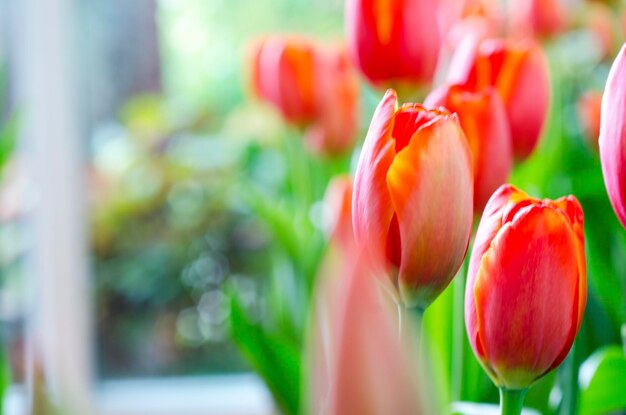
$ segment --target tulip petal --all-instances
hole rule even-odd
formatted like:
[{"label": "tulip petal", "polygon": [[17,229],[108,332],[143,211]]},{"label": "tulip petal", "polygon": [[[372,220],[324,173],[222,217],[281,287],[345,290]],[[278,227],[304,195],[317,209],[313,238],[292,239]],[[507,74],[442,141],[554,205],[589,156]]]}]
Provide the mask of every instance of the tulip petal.
[{"label": "tulip petal", "polygon": [[564,213],[549,206],[536,204],[522,208],[512,221],[504,225],[492,241],[491,246],[482,259],[475,281],[474,292],[479,337],[488,366],[499,386],[515,389],[527,387],[548,370],[562,353],[564,346],[571,347],[577,323],[576,318],[572,318],[578,310],[578,254],[571,224]]},{"label": "tulip petal", "polygon": [[386,243],[390,225],[394,212],[387,186],[387,173],[395,156],[395,142],[391,136],[394,123],[394,115],[397,104],[397,97],[395,91],[388,90],[376,110],[363,146],[356,172],[354,185],[352,217],[356,240],[364,244],[364,248],[374,263],[380,266],[387,261],[381,253],[386,253]]},{"label": "tulip petal", "polygon": [[515,156],[523,159],[529,155],[536,146],[541,134],[548,110],[550,88],[547,63],[543,54],[538,46],[534,45],[530,50],[526,59],[521,62],[517,70],[517,75],[515,83],[504,78],[498,80],[498,90],[506,91],[510,95],[505,99],[512,135]]},{"label": "tulip petal", "polygon": [[607,191],[614,210],[622,225],[626,228],[626,88],[624,82],[626,78],[626,45],[624,45],[619,53],[612,66],[606,85],[601,108],[601,123],[599,144],[603,175]]},{"label": "tulip petal", "polygon": [[579,294],[577,316],[577,323],[576,332],[580,329],[584,315],[584,311],[586,306],[587,292],[586,261],[584,243],[584,216],[582,207],[576,198],[572,196],[567,196],[550,203],[561,209],[569,219],[572,225],[575,237],[574,241],[576,246],[578,263],[579,277]]},{"label": "tulip petal", "polygon": [[412,82],[428,82],[432,79],[437,61],[443,30],[439,17],[440,7],[433,7],[432,1],[416,0],[347,0],[345,10],[347,41],[353,60],[367,78],[374,83],[396,80]]},{"label": "tulip petal", "polygon": [[475,304],[474,287],[476,278],[481,262],[483,256],[489,249],[492,241],[502,226],[503,211],[512,199],[519,199],[528,196],[511,185],[506,184],[499,187],[489,200],[486,206],[476,234],[470,260],[467,277],[465,299],[465,314],[466,326],[470,343],[477,354],[482,357],[482,347],[478,342],[478,329]]},{"label": "tulip petal", "polygon": [[493,192],[501,185],[507,181],[513,164],[513,158],[509,126],[504,104],[495,89],[490,87],[476,93],[459,85],[453,85],[436,89],[426,99],[427,105],[444,106],[452,112],[457,113],[462,127],[471,149],[473,157],[474,183],[474,211],[478,214],[482,211]]},{"label": "tulip petal", "polygon": [[402,257],[399,279],[401,294],[406,305],[426,307],[447,286],[462,263],[467,247],[471,230],[473,190],[471,167],[471,155],[464,135],[454,116],[444,116],[422,126],[404,148],[398,153],[389,170],[387,181],[391,198],[399,223]]}]

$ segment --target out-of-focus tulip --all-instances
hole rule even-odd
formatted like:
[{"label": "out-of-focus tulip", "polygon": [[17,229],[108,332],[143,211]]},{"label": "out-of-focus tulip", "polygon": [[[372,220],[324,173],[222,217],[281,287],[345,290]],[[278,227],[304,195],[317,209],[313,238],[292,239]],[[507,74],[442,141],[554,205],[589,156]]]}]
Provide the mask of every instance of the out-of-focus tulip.
[{"label": "out-of-focus tulip", "polygon": [[449,83],[462,84],[469,88],[478,91],[490,85],[496,87],[505,105],[510,125],[514,156],[522,160],[529,156],[538,143],[547,114],[549,102],[550,86],[547,62],[543,52],[538,44],[531,40],[511,40],[489,39],[477,44],[463,42],[455,53],[455,64],[451,66],[448,76]]},{"label": "out-of-focus tulip", "polygon": [[333,156],[341,154],[352,148],[356,137],[356,131],[358,127],[358,112],[359,84],[357,76],[349,60],[345,50],[319,48],[315,55],[315,75],[316,105],[317,111],[315,123],[307,130],[307,139],[310,146],[315,152],[329,156]]},{"label": "out-of-focus tulip", "polygon": [[331,415],[356,414],[425,414],[418,391],[419,387],[418,378],[413,370],[415,365],[408,350],[398,337],[396,308],[388,298],[381,295],[374,278],[370,278],[354,242],[352,233],[351,206],[352,183],[349,177],[341,177],[330,183],[325,199],[325,209],[332,215],[329,248],[322,264],[314,299],[315,309],[309,339],[310,413]]},{"label": "out-of-focus tulip", "polygon": [[300,124],[307,123],[314,119],[316,112],[316,103],[313,78],[314,56],[314,48],[308,41],[298,38],[288,38],[275,36],[267,38],[258,44],[254,50],[252,74],[252,86],[255,92],[259,97],[275,106],[288,121]]},{"label": "out-of-focus tulip", "polygon": [[461,264],[466,253],[472,224],[473,182],[471,153],[467,141],[455,115],[444,109],[428,110],[418,104],[406,104],[397,109],[397,95],[390,89],[377,107],[367,134],[356,171],[353,198],[353,224],[357,243],[364,248],[380,274],[388,275],[405,306],[426,308],[450,282]]},{"label": "out-of-focus tulip", "polygon": [[[445,83],[446,77],[452,67],[461,64],[465,64],[469,58],[456,52],[462,50],[469,54],[475,53],[475,46],[484,40],[497,34],[497,23],[490,21],[487,17],[478,15],[468,17],[464,18],[453,25],[446,35],[441,47],[437,67],[435,79],[435,84],[440,84]],[[460,46],[464,42],[469,46]]]},{"label": "out-of-focus tulip", "polygon": [[441,87],[431,93],[424,102],[428,106],[442,106],[457,114],[473,155],[474,187],[474,213],[480,213],[495,190],[501,185],[507,182],[512,168],[513,160],[509,125],[504,106],[499,95],[495,89],[491,87],[479,92],[473,92],[461,86],[455,85]]},{"label": "out-of-focus tulip", "polygon": [[598,151],[598,141],[600,130],[601,111],[602,93],[598,91],[586,91],[579,99],[577,103],[577,110],[583,133],[589,145],[594,151]]},{"label": "out-of-focus tulip", "polygon": [[626,228],[626,85],[624,81],[626,77],[626,43],[620,51],[613,64],[609,74],[602,99],[599,144],[600,155],[605,185],[612,205],[622,225]]},{"label": "out-of-focus tulip", "polygon": [[560,0],[512,0],[508,2],[508,13],[512,28],[518,35],[527,36],[550,36],[555,35],[563,31],[566,27],[569,19],[567,15],[567,10]]},{"label": "out-of-focus tulip", "polygon": [[257,96],[276,107],[287,121],[306,128],[306,137],[308,145],[314,152],[329,156],[336,156],[349,150],[353,145],[358,124],[358,108],[359,88],[357,75],[350,63],[345,50],[338,48],[327,48],[300,38],[291,38],[275,36],[266,39],[258,45],[254,52],[252,75],[252,86]]},{"label": "out-of-focus tulip", "polygon": [[494,194],[487,205],[478,229],[470,261],[465,298],[465,320],[470,343],[477,357],[496,385],[502,388],[514,390],[524,389],[560,364],[566,356],[581,325],[585,308],[587,291],[582,208],[574,196],[563,197],[555,201],[532,198],[510,185],[503,185]]},{"label": "out-of-focus tulip", "polygon": [[500,13],[501,13],[499,1],[495,0],[465,0],[463,6],[463,17],[474,16],[482,16],[486,17],[490,20],[497,20]]},{"label": "out-of-focus tulip", "polygon": [[347,0],[345,10],[348,45],[351,56],[359,69],[372,83],[377,84],[392,82],[429,83],[432,79],[434,73],[442,37],[445,32],[449,21],[444,14],[454,9],[440,6],[441,0]]}]

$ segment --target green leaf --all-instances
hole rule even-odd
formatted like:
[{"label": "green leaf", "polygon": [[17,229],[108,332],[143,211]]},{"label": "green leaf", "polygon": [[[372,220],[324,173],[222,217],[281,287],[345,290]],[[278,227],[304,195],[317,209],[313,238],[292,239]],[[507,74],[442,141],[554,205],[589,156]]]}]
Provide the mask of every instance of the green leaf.
[{"label": "green leaf", "polygon": [[16,144],[18,132],[18,115],[14,112],[0,127],[0,170],[3,167],[11,155]]},{"label": "green leaf", "polygon": [[[480,404],[469,402],[453,402],[450,406],[450,415],[500,415],[500,409],[499,405],[491,404]],[[540,413],[534,410],[525,408],[522,412],[523,415],[540,415]]]},{"label": "green leaf", "polygon": [[263,379],[283,413],[293,415],[299,413],[300,397],[300,355],[298,347],[292,342],[277,334],[268,333],[260,325],[253,322],[245,313],[238,299],[234,295],[231,299],[231,310],[230,314],[231,334],[232,338],[245,358]]},{"label": "green leaf", "polygon": [[611,346],[595,351],[582,365],[579,374],[580,396],[580,415],[596,415],[607,414],[626,409],[626,358],[622,349],[617,346]]},{"label": "green leaf", "polygon": [[5,347],[0,347],[0,414],[4,413],[3,403],[5,394],[7,390],[11,383],[11,376],[9,363],[8,358]]}]

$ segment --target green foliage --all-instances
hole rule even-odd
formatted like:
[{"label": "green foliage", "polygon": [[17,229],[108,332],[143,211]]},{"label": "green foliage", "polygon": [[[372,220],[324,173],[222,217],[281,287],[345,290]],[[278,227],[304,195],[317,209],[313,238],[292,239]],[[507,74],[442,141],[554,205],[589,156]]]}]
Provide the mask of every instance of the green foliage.
[{"label": "green foliage", "polygon": [[300,381],[301,372],[300,357],[300,349],[294,342],[278,333],[269,333],[259,324],[253,322],[245,313],[237,297],[233,296],[231,300],[231,316],[230,321],[232,338],[237,344],[248,361],[264,380],[272,393],[280,409],[287,415],[294,415],[299,413]]},{"label": "green foliage", "polygon": [[626,411],[626,357],[623,349],[616,346],[610,346],[598,350],[589,357],[582,365],[579,373],[580,399],[579,414],[584,415],[602,415],[615,413],[621,411]]}]

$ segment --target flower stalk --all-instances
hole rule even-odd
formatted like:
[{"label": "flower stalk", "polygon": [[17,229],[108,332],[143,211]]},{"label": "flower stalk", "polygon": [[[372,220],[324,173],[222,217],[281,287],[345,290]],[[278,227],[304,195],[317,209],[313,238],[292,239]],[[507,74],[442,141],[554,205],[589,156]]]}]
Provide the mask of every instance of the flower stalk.
[{"label": "flower stalk", "polygon": [[504,388],[500,388],[500,399],[501,415],[520,415],[522,412],[524,400],[527,393],[527,389],[517,390],[512,390]]}]

